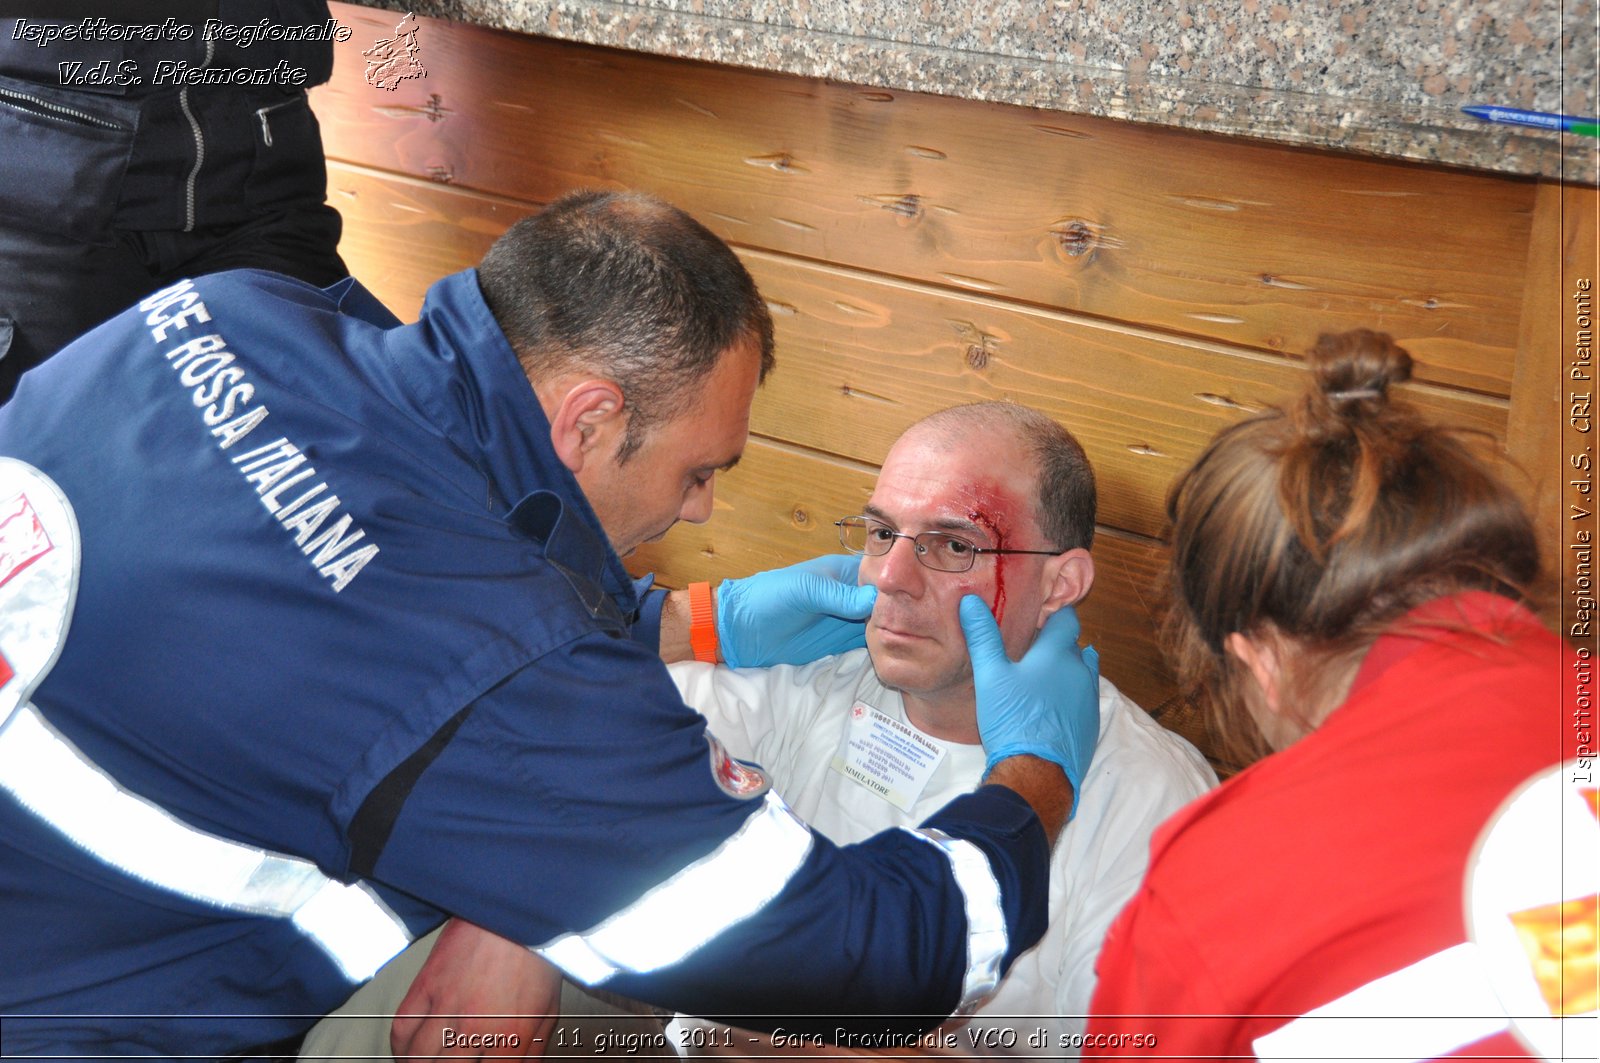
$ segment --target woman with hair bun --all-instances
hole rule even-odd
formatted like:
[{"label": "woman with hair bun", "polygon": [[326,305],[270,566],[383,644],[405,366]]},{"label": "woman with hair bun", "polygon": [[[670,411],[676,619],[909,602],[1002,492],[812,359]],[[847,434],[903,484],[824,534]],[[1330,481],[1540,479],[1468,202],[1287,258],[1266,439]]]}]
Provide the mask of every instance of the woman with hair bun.
[{"label": "woman with hair bun", "polygon": [[1323,337],[1308,358],[1315,382],[1295,404],[1261,413],[1221,432],[1169,493],[1174,606],[1167,633],[1182,678],[1207,707],[1215,732],[1237,752],[1271,754],[1176,815],[1156,832],[1145,884],[1110,931],[1100,958],[1085,1057],[1410,1059],[1528,1057],[1474,964],[1464,888],[1475,843],[1497,810],[1527,779],[1560,764],[1573,735],[1561,689],[1575,658],[1522,604],[1540,574],[1536,534],[1519,503],[1457,432],[1429,424],[1390,392],[1410,376],[1411,358],[1386,335],[1364,330]]}]

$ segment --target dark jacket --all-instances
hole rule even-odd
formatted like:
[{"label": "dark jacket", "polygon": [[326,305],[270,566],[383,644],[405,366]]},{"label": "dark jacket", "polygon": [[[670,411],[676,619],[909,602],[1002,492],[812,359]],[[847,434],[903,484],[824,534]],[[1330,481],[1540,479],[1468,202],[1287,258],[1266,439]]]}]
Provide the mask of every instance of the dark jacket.
[{"label": "dark jacket", "polygon": [[[148,22],[0,20],[0,201],[0,220],[95,243],[110,243],[113,229],[183,231],[234,223],[294,204],[323,202],[326,184],[320,135],[304,91],[327,80],[332,70],[333,40],[250,39],[239,32],[254,27],[327,27],[330,16],[325,0],[213,0],[214,22],[175,24],[151,15]],[[225,83],[207,83],[203,71],[226,72]],[[42,27],[60,27],[64,36],[44,40]],[[132,25],[153,27],[148,36],[131,32]]]}]

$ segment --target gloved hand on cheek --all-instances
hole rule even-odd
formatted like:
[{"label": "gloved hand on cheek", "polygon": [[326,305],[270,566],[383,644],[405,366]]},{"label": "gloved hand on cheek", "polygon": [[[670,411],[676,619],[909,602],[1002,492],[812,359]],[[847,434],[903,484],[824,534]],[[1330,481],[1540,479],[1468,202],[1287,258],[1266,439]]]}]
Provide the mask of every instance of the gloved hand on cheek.
[{"label": "gloved hand on cheek", "polygon": [[848,555],[829,555],[744,578],[724,581],[717,587],[716,606],[717,636],[723,661],[733,667],[763,667],[778,664],[802,664],[865,645],[865,622],[876,600],[876,587],[857,585],[860,557]]},{"label": "gloved hand on cheek", "polygon": [[1093,648],[1078,649],[1080,625],[1072,606],[1064,606],[1047,619],[1038,637],[1020,662],[1008,658],[997,623],[981,598],[969,594],[960,600],[960,617],[972,663],[976,693],[978,729],[987,754],[987,769],[1007,757],[1026,754],[1060,764],[1073,788],[1073,811],[1099,737],[1098,655]]}]

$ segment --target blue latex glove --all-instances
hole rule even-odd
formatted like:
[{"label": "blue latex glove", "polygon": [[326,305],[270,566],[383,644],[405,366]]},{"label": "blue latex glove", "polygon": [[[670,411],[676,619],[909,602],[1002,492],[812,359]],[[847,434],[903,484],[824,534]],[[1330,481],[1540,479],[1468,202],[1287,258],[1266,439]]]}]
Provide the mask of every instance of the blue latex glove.
[{"label": "blue latex glove", "polygon": [[856,585],[860,557],[852,555],[830,555],[748,577],[720,582],[716,596],[716,625],[722,660],[731,667],[761,667],[779,664],[802,664],[865,645],[865,620],[873,610],[877,587]]},{"label": "blue latex glove", "polygon": [[959,613],[973,667],[977,706],[977,725],[987,756],[986,771],[1005,758],[1025,753],[1060,764],[1073,787],[1075,813],[1078,795],[1099,738],[1098,654],[1092,647],[1080,651],[1077,645],[1081,625],[1071,605],[1062,608],[1048,618],[1042,630],[1021,661],[1013,662],[1007,657],[998,626],[982,598],[967,594],[960,602]]}]

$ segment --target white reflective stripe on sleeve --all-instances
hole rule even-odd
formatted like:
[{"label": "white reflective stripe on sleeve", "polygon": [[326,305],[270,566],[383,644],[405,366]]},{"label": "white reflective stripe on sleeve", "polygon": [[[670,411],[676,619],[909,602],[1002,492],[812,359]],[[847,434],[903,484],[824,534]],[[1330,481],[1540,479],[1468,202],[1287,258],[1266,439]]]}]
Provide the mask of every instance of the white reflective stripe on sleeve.
[{"label": "white reflective stripe on sleeve", "polygon": [[936,829],[903,829],[944,852],[963,896],[968,929],[967,969],[964,978],[961,1000],[954,1014],[958,1016],[968,1014],[994,992],[1000,980],[1002,963],[1009,939],[1000,887],[986,856],[974,843],[954,838]]},{"label": "white reflective stripe on sleeve", "polygon": [[[411,934],[377,894],[364,882],[347,884],[323,877],[320,890],[293,911],[293,923],[305,934],[313,939],[333,958],[352,981],[366,981],[410,943]],[[281,856],[268,859],[289,860]]]},{"label": "white reflective stripe on sleeve", "polygon": [[737,923],[753,915],[778,895],[807,858],[814,840],[810,830],[776,794],[769,792],[743,825],[710,854],[690,864],[587,932],[564,935],[535,950],[575,979],[593,986],[620,972],[645,973],[676,963]]},{"label": "white reflective stripe on sleeve", "polygon": [[32,704],[18,708],[0,729],[0,787],[91,856],[145,882],[201,902],[236,911],[292,918],[296,926],[328,954],[351,981],[364,981],[410,942],[407,927],[366,886],[347,886],[325,877],[312,862],[224,839],[185,824],[151,802],[126,791],[46,722]]},{"label": "white reflective stripe on sleeve", "polygon": [[1478,948],[1465,942],[1368,983],[1258,1039],[1252,1044],[1260,1061],[1382,1059],[1391,1063],[1410,1063],[1433,1059],[1505,1029],[1509,1022],[1484,970]]}]

